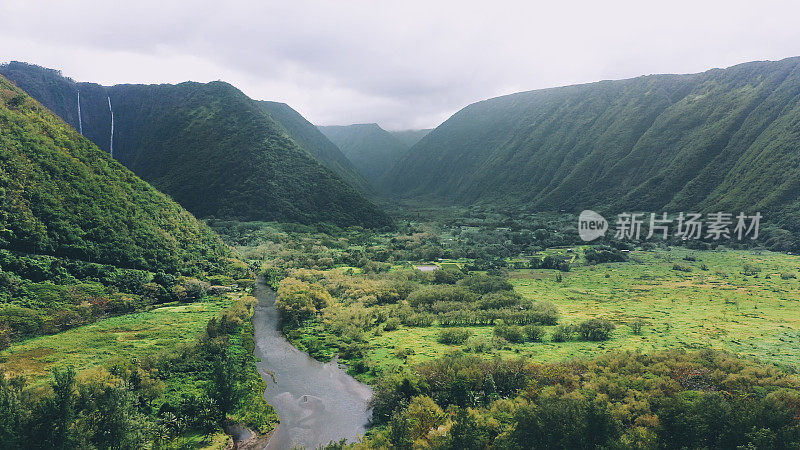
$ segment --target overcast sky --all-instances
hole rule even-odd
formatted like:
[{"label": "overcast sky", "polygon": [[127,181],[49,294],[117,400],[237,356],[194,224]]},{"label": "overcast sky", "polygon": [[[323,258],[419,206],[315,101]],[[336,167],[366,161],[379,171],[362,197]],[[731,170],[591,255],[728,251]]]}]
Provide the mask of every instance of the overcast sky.
[{"label": "overcast sky", "polygon": [[324,125],[376,122],[389,129],[434,127],[462,107],[479,100],[518,91],[656,73],[689,73],[755,60],[771,60],[800,55],[800,2],[794,1],[562,1],[356,1],[254,0],[250,1],[92,0],[0,0],[0,61],[20,60],[58,69],[74,79],[105,84],[227,80],[254,98],[287,102],[314,123]]}]

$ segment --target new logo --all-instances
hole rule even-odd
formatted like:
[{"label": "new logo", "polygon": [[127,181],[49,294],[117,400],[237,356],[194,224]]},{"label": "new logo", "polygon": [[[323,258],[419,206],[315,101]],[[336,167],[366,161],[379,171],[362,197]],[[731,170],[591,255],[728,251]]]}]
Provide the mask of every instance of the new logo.
[{"label": "new logo", "polygon": [[603,216],[591,210],[585,210],[580,213],[578,223],[578,230],[580,238],[584,241],[592,241],[605,235],[605,234],[608,229],[608,223]]}]

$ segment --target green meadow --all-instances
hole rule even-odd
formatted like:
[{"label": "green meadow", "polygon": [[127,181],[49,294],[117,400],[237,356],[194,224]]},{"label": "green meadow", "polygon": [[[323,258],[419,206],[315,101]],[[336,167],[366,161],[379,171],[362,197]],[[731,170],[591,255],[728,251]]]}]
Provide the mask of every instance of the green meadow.
[{"label": "green meadow", "polygon": [[[550,270],[515,270],[510,273],[510,280],[519,294],[528,299],[552,301],[560,313],[559,324],[574,324],[590,318],[608,319],[617,325],[610,340],[602,342],[581,341],[551,342],[550,335],[555,327],[549,325],[543,342],[509,343],[498,349],[483,354],[487,356],[525,355],[540,361],[552,362],[576,357],[593,356],[607,350],[635,350],[643,352],[674,348],[710,348],[730,351],[740,355],[778,364],[800,367],[800,277],[800,256],[779,253],[731,250],[699,251],[674,248],[631,252],[629,262],[574,266],[569,273]],[[405,327],[371,338],[374,348],[367,357],[385,368],[404,362],[417,363],[439,357],[455,349],[468,349],[469,345],[444,345],[436,341],[443,327],[433,326],[415,328]],[[474,339],[491,340],[493,327],[469,327]],[[637,322],[641,330],[634,334]]]},{"label": "green meadow", "polygon": [[9,373],[24,374],[31,385],[42,383],[50,374],[52,369],[73,366],[78,373],[93,368],[103,366],[116,358],[127,359],[154,354],[162,350],[174,348],[182,343],[193,342],[206,325],[209,320],[234,302],[228,298],[187,304],[173,303],[147,311],[108,318],[89,325],[79,327],[54,335],[41,336],[17,343],[0,353],[0,370]]}]

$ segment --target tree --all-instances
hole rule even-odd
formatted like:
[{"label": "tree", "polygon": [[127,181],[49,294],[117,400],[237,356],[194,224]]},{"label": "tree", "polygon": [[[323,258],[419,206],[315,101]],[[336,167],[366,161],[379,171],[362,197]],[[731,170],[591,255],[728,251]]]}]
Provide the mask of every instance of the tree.
[{"label": "tree", "polygon": [[612,331],[615,329],[615,325],[610,321],[602,319],[589,319],[579,324],[577,330],[582,339],[592,341],[603,341],[609,339]]},{"label": "tree", "polygon": [[443,410],[429,396],[417,396],[412,399],[408,406],[408,415],[410,419],[411,432],[413,440],[424,438],[430,430],[438,427],[444,423],[446,416]]},{"label": "tree", "polygon": [[218,410],[218,420],[221,421],[225,419],[226,415],[234,410],[241,397],[241,391],[238,387],[237,382],[241,369],[235,357],[231,355],[229,350],[225,347],[215,358],[212,371],[212,375],[208,391],[208,396],[216,403]]},{"label": "tree", "polygon": [[307,319],[312,317],[320,310],[325,308],[333,303],[332,296],[323,287],[316,283],[311,283],[290,277],[281,281],[277,293],[278,297],[275,303],[276,308],[280,311],[282,321],[295,326]]},{"label": "tree", "polygon": [[488,444],[489,439],[485,432],[481,430],[471,412],[468,408],[461,407],[456,409],[455,418],[454,422],[450,430],[449,437],[448,448],[454,450],[476,450],[486,448]]},{"label": "tree", "polygon": [[0,442],[10,447],[15,448],[20,445],[20,428],[22,421],[22,405],[20,399],[21,390],[24,380],[15,386],[7,380],[5,374],[0,371]]},{"label": "tree", "polygon": [[53,373],[54,379],[50,384],[54,395],[43,397],[33,406],[28,423],[22,428],[26,434],[24,438],[26,446],[37,448],[58,449],[66,449],[75,447],[75,439],[73,425],[75,418],[75,370],[70,366],[63,370],[55,369]]},{"label": "tree", "polygon": [[619,426],[606,407],[601,407],[585,399],[563,398],[553,398],[547,397],[539,399],[537,403],[520,407],[514,416],[515,426],[509,436],[509,448],[590,449],[607,447],[619,435]]},{"label": "tree", "polygon": [[412,450],[414,442],[411,429],[412,423],[405,408],[394,413],[391,418],[388,425],[388,438],[391,448],[399,450]]},{"label": "tree", "polygon": [[151,441],[153,429],[145,416],[136,409],[135,393],[131,392],[126,384],[116,377],[109,377],[105,379],[94,380],[79,387],[79,402],[80,410],[77,423],[81,425],[76,446],[81,447],[89,447],[115,449],[136,449],[144,447],[147,442]]},{"label": "tree", "polygon": [[73,437],[70,429],[75,416],[75,369],[71,366],[68,367],[62,371],[57,369],[53,371],[54,380],[51,385],[53,390],[53,401],[52,406],[55,420],[53,424],[52,434],[54,442],[61,448],[69,448],[73,442]]}]

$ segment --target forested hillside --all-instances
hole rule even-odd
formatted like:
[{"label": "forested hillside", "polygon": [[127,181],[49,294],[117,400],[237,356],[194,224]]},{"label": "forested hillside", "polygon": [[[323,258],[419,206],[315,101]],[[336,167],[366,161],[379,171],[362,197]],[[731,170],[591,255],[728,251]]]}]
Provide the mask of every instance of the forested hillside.
[{"label": "forested hillside", "polygon": [[265,111],[285,130],[286,134],[324,165],[336,173],[351,185],[363,192],[370,191],[369,185],[350,161],[335,144],[330,141],[320,130],[287,104],[278,102],[266,101],[257,101],[258,105]]},{"label": "forested hillside", "polygon": [[586,208],[617,212],[634,210],[767,211],[786,228],[799,230],[800,192],[800,57],[775,62],[756,62],[689,75],[658,75],[525,92],[474,103],[458,112],[414,146],[388,174],[386,188],[400,198],[413,198],[460,204],[519,206],[535,210],[579,211]]},{"label": "forested hillside", "polygon": [[[189,82],[173,85],[120,85],[107,87],[86,83],[75,83],[54,71],[21,63],[0,66],[0,71],[64,119],[105,150],[111,151],[111,102],[114,121],[113,157],[200,218],[212,217],[245,220],[272,220],[308,223],[328,222],[340,225],[382,226],[390,223],[385,214],[300,147],[257,103],[229,84],[222,82],[204,84]],[[78,121],[78,90],[80,94],[81,120]]]},{"label": "forested hillside", "polygon": [[371,124],[358,124],[346,126],[324,126],[319,128],[332,142],[338,146],[341,150],[366,179],[376,187],[388,169],[410,148],[390,133],[373,123]]},{"label": "forested hillside", "polygon": [[0,248],[29,253],[44,254],[132,268],[170,271],[215,270],[230,253],[228,249],[216,235],[176,203],[137,177],[0,75],[0,208]]}]

